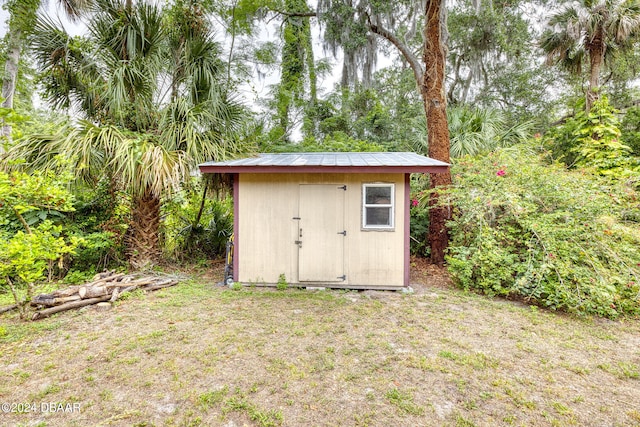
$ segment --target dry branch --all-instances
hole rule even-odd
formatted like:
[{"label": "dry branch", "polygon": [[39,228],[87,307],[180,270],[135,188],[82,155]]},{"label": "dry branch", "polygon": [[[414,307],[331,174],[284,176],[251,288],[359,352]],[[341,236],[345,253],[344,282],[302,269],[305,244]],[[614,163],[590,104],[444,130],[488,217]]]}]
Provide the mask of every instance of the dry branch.
[{"label": "dry branch", "polygon": [[174,280],[170,280],[165,283],[160,283],[153,285],[148,286],[144,288],[142,288],[146,291],[153,291],[164,288],[173,286],[177,284],[178,282]]},{"label": "dry branch", "polygon": [[19,307],[15,304],[13,305],[1,308],[0,309],[0,314],[2,314],[13,310]]}]

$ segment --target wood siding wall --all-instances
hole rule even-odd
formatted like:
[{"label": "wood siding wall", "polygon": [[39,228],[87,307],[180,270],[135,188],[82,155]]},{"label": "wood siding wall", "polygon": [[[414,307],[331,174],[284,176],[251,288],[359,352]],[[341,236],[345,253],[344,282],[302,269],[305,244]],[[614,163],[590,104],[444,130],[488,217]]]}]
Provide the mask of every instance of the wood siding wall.
[{"label": "wood siding wall", "polygon": [[[298,238],[299,221],[294,218],[299,216],[299,185],[304,184],[324,184],[347,185],[344,202],[344,227],[347,232],[344,249],[344,266],[345,282],[333,282],[329,286],[384,288],[404,286],[404,258],[405,208],[405,174],[240,174],[236,203],[238,203],[238,233],[236,237],[238,262],[238,280],[243,283],[268,284],[276,283],[280,274],[285,274],[287,281],[292,284],[298,284],[299,247],[295,242]],[[395,204],[394,227],[392,231],[362,230],[362,183],[395,183]],[[314,285],[305,281],[305,286]],[[323,263],[323,259],[318,259],[318,263]]]}]

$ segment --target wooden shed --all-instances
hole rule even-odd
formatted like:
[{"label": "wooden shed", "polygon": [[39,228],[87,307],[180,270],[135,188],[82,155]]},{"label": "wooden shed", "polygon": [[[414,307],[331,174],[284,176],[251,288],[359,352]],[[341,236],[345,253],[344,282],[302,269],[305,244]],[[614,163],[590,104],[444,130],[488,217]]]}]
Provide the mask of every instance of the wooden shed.
[{"label": "wooden shed", "polygon": [[441,173],[447,170],[448,164],[413,153],[390,153],[299,153],[261,154],[256,157],[220,162],[210,162],[199,165],[202,173],[232,174],[233,180],[235,250],[233,261],[233,279],[244,284],[275,285],[282,274],[292,286],[367,289],[398,289],[409,285],[410,219],[410,173]]}]

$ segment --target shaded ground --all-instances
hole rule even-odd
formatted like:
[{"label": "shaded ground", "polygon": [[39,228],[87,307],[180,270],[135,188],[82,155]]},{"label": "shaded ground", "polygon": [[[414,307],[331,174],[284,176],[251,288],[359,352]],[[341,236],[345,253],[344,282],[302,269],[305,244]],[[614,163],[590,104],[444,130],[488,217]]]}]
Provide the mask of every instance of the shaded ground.
[{"label": "shaded ground", "polygon": [[50,412],[0,413],[0,425],[229,426],[493,426],[500,425],[545,426],[640,426],[640,320],[612,321],[577,319],[502,300],[493,300],[451,288],[445,273],[418,260],[413,263],[412,282],[416,293],[322,291],[255,289],[232,290],[212,285],[221,279],[221,268],[195,274],[193,280],[148,295],[136,294],[105,313],[89,309],[25,325],[8,316],[0,317],[0,403],[47,402],[80,404],[75,412]]}]

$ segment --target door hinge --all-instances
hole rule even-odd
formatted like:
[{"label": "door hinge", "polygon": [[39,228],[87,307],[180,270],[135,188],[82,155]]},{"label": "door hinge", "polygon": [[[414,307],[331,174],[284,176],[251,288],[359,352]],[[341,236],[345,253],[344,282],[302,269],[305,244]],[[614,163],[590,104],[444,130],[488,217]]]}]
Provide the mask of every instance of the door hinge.
[{"label": "door hinge", "polygon": [[343,186],[336,187],[339,189],[341,189],[345,191],[347,190],[347,185],[343,185]]},{"label": "door hinge", "polygon": [[337,232],[337,234],[341,234],[346,237],[347,233],[347,231],[345,230],[341,232]]},{"label": "door hinge", "polygon": [[295,220],[299,220],[302,218],[298,217],[294,217],[291,219]]},{"label": "door hinge", "polygon": [[338,276],[337,278],[342,280],[345,281],[346,281],[346,275],[341,275],[343,276]]}]

